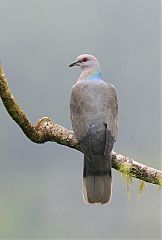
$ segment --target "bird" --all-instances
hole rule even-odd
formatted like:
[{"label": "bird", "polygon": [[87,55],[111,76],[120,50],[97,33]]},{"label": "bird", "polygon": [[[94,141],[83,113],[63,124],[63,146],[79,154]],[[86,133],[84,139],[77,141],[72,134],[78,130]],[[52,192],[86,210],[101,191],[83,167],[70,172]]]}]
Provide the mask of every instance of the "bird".
[{"label": "bird", "polygon": [[104,81],[98,60],[93,55],[87,54],[81,54],[76,59],[69,67],[78,66],[81,68],[81,73],[76,83],[73,85],[70,100],[70,115],[73,131],[76,138],[84,155],[83,182],[83,198],[85,203],[94,204],[104,204],[110,202],[112,190],[111,154],[115,140],[116,141],[118,125],[118,108],[117,95],[114,86]]}]

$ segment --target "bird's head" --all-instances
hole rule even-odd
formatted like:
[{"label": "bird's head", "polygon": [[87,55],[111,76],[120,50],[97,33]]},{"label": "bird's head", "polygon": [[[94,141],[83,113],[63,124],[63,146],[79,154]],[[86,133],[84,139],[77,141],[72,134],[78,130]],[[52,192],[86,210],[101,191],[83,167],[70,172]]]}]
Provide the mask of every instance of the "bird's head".
[{"label": "bird's head", "polygon": [[75,61],[71,64],[70,63],[69,67],[75,66],[79,66],[82,70],[87,69],[93,68],[91,69],[97,68],[95,69],[99,68],[99,64],[97,60],[94,56],[87,54],[81,54],[83,55],[79,55]]}]

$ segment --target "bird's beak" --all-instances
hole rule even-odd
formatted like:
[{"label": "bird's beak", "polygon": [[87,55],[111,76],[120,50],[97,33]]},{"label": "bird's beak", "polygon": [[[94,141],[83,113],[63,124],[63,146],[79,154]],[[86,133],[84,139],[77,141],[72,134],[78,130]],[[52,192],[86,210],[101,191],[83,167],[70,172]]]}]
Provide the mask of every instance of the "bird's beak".
[{"label": "bird's beak", "polygon": [[69,67],[78,66],[79,66],[80,62],[81,61],[77,61],[69,65]]}]

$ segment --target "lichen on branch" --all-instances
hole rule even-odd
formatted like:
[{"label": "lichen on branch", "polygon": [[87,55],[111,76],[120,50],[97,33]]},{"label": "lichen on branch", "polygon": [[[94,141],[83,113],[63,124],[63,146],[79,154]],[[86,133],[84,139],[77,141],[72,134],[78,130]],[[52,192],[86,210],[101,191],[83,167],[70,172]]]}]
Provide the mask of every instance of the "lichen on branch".
[{"label": "lichen on branch", "polygon": [[[49,117],[40,118],[34,126],[27,118],[25,113],[16,101],[10,89],[9,88],[7,80],[3,71],[2,65],[0,65],[0,96],[5,107],[11,117],[20,127],[24,133],[32,142],[37,143],[44,143],[48,141],[52,141],[62,145],[64,145],[77,150],[81,151],[80,147],[72,131],[69,130],[52,121]],[[128,157],[118,154],[113,151],[112,154],[112,167],[122,173],[132,177],[137,178],[143,181],[162,186],[162,171],[152,168],[128,158]]]}]

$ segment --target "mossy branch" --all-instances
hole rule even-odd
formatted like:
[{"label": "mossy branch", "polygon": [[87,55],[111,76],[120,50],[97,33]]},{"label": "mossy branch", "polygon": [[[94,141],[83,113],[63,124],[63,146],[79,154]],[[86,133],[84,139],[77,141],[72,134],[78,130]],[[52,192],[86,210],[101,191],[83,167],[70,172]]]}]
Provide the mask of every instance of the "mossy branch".
[{"label": "mossy branch", "polygon": [[[72,131],[70,131],[56,123],[51,121],[51,119],[47,117],[41,119],[34,125],[28,120],[24,112],[16,101],[10,90],[8,85],[7,80],[3,71],[2,65],[0,65],[0,96],[5,107],[9,114],[12,118],[20,127],[24,133],[32,142],[37,143],[44,143],[48,141],[52,141],[75,149],[81,151],[80,147]],[[134,177],[149,183],[156,184],[162,186],[162,171],[149,167],[137,162],[122,155],[112,152],[112,167],[117,170],[124,174]]]}]

